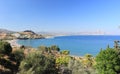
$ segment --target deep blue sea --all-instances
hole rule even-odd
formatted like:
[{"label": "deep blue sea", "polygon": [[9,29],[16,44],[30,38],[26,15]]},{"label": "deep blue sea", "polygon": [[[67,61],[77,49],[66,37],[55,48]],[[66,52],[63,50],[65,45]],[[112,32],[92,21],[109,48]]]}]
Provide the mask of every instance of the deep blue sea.
[{"label": "deep blue sea", "polygon": [[63,36],[52,38],[44,39],[40,39],[24,40],[18,40],[18,43],[22,45],[29,46],[33,46],[31,47],[37,48],[39,46],[43,45],[48,46],[55,45],[59,46],[61,50],[69,50],[71,55],[82,56],[84,56],[86,54],[93,54],[91,55],[96,56],[99,52],[101,48],[104,49],[107,47],[108,44],[110,47],[114,47],[114,41],[116,40],[120,40],[120,36],[115,36],[99,35],[81,35],[79,36]]}]

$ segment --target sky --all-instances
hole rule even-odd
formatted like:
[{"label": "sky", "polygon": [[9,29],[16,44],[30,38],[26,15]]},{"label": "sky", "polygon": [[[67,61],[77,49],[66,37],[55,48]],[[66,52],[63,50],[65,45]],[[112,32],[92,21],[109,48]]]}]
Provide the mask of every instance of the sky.
[{"label": "sky", "polygon": [[102,31],[109,34],[120,34],[120,0],[0,0],[0,28],[16,31],[31,30],[38,32],[42,31],[49,32],[91,32]]}]

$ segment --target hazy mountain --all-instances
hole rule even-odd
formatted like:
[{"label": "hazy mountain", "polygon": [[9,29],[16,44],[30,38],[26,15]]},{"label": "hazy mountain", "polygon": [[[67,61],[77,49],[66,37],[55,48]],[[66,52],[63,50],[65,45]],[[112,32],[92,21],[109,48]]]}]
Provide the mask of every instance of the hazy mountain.
[{"label": "hazy mountain", "polygon": [[0,29],[0,33],[14,33],[14,31],[12,31],[5,29]]},{"label": "hazy mountain", "polygon": [[38,32],[38,34],[47,35],[59,36],[60,35],[104,35],[107,34],[103,31],[92,31],[94,32],[90,31],[92,32],[88,31],[90,32],[86,31],[84,32]]}]

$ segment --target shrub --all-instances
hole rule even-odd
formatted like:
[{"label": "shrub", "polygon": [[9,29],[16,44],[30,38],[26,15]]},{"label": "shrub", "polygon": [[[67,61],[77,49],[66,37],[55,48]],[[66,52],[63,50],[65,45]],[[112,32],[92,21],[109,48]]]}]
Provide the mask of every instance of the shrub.
[{"label": "shrub", "polygon": [[111,48],[107,48],[106,50],[101,50],[100,52],[96,57],[96,66],[97,70],[99,73],[100,74],[119,74],[120,72],[120,53],[119,52],[120,50],[116,50]]},{"label": "shrub", "polygon": [[29,74],[27,73],[34,74],[57,74],[56,70],[57,72],[55,65],[55,60],[53,58],[47,57],[37,52],[35,52],[30,54],[21,62],[20,67],[20,74]]},{"label": "shrub", "polygon": [[10,54],[12,52],[12,48],[10,44],[10,43],[2,41],[0,41],[0,53],[3,54]]},{"label": "shrub", "polygon": [[60,54],[69,55],[70,51],[66,50],[64,50],[60,52],[62,53]]}]

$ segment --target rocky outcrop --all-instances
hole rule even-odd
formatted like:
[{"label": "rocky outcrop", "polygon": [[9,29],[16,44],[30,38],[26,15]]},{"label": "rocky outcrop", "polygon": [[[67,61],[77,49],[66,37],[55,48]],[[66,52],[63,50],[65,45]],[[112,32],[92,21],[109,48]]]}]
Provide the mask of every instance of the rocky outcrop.
[{"label": "rocky outcrop", "polygon": [[9,34],[11,33],[0,33],[0,39],[41,39],[45,38],[45,37],[39,34],[37,34],[34,32],[30,30],[26,30],[22,32],[17,32],[13,33]]},{"label": "rocky outcrop", "polygon": [[27,31],[19,32],[20,36],[19,35],[18,39],[41,39],[45,38],[41,35],[37,34],[34,32],[30,30],[25,30]]}]

